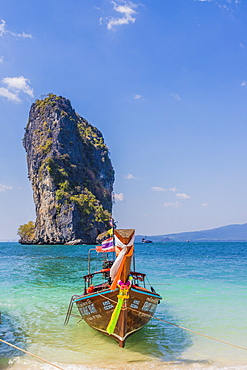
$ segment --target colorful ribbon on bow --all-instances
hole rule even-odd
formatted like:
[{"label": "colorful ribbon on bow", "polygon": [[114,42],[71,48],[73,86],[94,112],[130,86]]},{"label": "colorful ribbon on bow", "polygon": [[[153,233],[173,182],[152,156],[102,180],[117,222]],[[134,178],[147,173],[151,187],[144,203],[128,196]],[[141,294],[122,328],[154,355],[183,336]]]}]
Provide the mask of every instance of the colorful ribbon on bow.
[{"label": "colorful ribbon on bow", "polygon": [[109,323],[106,330],[109,333],[107,334],[112,334],[114,331],[119,317],[124,300],[129,298],[129,294],[128,293],[132,283],[132,276],[129,276],[129,278],[127,282],[125,283],[120,280],[118,282],[119,291],[119,295],[117,296],[118,300],[117,304],[113,312]]}]

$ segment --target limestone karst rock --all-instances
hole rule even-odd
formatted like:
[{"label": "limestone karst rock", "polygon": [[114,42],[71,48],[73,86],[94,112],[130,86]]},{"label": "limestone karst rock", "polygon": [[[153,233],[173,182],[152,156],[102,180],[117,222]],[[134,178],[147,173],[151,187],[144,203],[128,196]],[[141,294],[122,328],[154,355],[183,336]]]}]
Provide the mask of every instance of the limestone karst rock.
[{"label": "limestone karst rock", "polygon": [[94,244],[98,234],[103,232],[108,228],[112,210],[112,194],[114,178],[114,172],[106,145],[101,132],[76,113],[68,99],[50,94],[43,99],[37,100],[31,107],[28,122],[25,131],[23,142],[24,147],[27,153],[28,175],[32,185],[34,202],[36,209],[35,238],[29,242],[43,244],[52,244],[77,243]]}]

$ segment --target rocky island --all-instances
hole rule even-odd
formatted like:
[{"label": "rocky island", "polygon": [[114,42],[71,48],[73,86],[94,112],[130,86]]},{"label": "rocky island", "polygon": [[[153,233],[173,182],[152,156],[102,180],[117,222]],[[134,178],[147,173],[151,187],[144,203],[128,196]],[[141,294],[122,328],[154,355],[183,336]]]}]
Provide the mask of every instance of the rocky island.
[{"label": "rocky island", "polygon": [[112,196],[114,177],[114,172],[107,147],[100,131],[76,113],[68,99],[50,94],[41,100],[37,100],[31,107],[23,141],[24,147],[27,153],[28,176],[31,182],[36,212],[36,220],[33,233],[29,233],[28,237],[21,235],[20,243],[45,244],[95,244],[97,235],[105,231],[109,226],[112,210]]}]

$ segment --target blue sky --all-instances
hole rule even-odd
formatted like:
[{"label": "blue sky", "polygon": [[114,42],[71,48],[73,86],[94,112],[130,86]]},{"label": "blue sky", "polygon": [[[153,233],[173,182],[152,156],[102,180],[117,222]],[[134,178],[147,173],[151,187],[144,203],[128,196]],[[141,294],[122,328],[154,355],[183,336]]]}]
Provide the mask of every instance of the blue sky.
[{"label": "blue sky", "polygon": [[116,173],[114,215],[119,227],[135,227],[138,234],[150,235],[207,229],[230,224],[247,222],[247,167],[247,5],[245,0],[144,0],[130,2],[122,0],[52,0],[34,1],[0,0],[0,239],[15,239],[18,226],[35,219],[31,187],[27,177],[25,152],[22,146],[22,141],[31,103],[50,92],[68,98],[77,112],[95,126],[100,129],[110,150],[111,159]]}]

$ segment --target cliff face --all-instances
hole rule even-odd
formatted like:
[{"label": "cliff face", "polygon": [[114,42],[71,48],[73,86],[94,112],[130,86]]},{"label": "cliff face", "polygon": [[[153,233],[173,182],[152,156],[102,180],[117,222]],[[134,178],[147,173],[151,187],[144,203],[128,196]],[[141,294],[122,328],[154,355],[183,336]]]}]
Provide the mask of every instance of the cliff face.
[{"label": "cliff face", "polygon": [[61,244],[73,242],[79,239],[79,243],[94,244],[97,235],[108,228],[112,210],[112,194],[114,178],[114,172],[104,140],[99,130],[91,125],[74,111],[69,100],[50,94],[46,98],[37,101],[31,106],[29,118],[23,141],[24,147],[27,153],[28,174],[31,182],[36,210],[36,222],[34,243],[45,244]]}]

